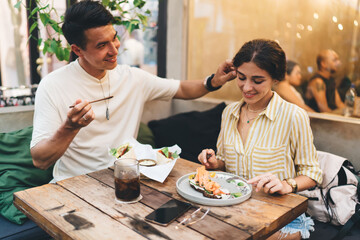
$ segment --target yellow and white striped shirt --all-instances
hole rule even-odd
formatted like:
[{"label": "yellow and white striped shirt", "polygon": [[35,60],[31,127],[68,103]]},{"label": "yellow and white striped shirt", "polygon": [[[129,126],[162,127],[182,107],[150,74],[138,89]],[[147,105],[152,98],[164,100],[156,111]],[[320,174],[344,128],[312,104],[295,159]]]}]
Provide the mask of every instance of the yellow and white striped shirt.
[{"label": "yellow and white striped shirt", "polygon": [[232,103],[224,109],[222,116],[221,128],[217,143],[217,158],[225,162],[226,171],[239,175],[247,179],[249,179],[264,173],[270,172],[278,176],[280,180],[291,178],[301,175],[307,176],[314,180],[318,183],[322,183],[322,172],[319,166],[316,149],[313,143],[313,137],[309,122],[309,118],[305,110],[284,100],[275,92],[266,109],[260,113],[251,126],[248,133],[246,144],[244,145],[237,127],[239,119],[240,109],[244,102],[243,99],[238,102]]}]

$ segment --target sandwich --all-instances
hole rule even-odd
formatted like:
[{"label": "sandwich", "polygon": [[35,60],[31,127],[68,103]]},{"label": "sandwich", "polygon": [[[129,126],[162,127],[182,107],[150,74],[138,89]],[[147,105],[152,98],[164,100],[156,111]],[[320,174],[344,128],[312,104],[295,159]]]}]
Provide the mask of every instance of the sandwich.
[{"label": "sandwich", "polygon": [[228,190],[221,188],[220,184],[212,180],[211,180],[209,172],[205,170],[205,166],[202,166],[198,168],[197,167],[196,174],[190,175],[189,178],[189,185],[197,191],[202,193],[204,197],[216,199],[220,199],[227,198],[230,194]]},{"label": "sandwich", "polygon": [[177,158],[179,157],[179,153],[178,155],[177,151],[173,152],[169,151],[168,147],[165,147],[159,150],[157,151],[164,156],[169,159],[173,159],[172,160]]},{"label": "sandwich", "polygon": [[165,164],[171,162],[173,160],[178,158],[179,156],[180,155],[176,152],[178,151],[172,152],[167,148],[169,147],[164,147],[156,152],[157,164]]},{"label": "sandwich", "polygon": [[132,148],[129,143],[124,143],[126,144],[123,144],[117,148],[112,148],[110,151],[111,154],[117,158],[123,157],[126,153],[130,152],[130,151]]}]

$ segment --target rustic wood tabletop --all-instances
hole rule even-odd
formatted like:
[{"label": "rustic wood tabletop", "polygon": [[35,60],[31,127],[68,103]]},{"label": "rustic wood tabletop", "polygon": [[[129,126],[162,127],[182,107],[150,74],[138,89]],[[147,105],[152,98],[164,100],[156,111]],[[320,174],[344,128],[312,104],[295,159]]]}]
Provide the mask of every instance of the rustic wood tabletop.
[{"label": "rustic wood tabletop", "polygon": [[195,171],[199,164],[182,159],[178,159],[174,168],[163,184],[147,179],[141,179],[141,190],[142,200],[132,204],[115,204],[114,178],[112,169],[106,169],[60,181],[55,184],[48,184],[18,192],[14,194],[14,205],[22,211],[55,239],[182,239],[263,239],[269,236],[290,222],[305,211],[307,207],[307,199],[294,193],[282,196],[276,195],[270,195],[253,191],[251,198],[239,204],[223,207],[213,207],[205,218],[190,226],[184,227],[177,230],[175,226],[185,217],[198,208],[200,204],[195,204],[188,212],[166,227],[151,223],[144,220],[145,216],[172,198],[187,201],[178,194],[176,188],[176,181],[184,175]]}]

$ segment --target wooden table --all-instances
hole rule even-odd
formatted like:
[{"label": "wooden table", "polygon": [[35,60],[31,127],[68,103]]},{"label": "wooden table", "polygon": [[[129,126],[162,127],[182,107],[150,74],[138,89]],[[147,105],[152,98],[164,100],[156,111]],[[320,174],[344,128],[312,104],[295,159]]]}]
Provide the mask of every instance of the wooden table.
[{"label": "wooden table", "polygon": [[[190,226],[179,230],[175,230],[176,221],[165,227],[143,221],[144,217],[153,210],[172,198],[185,200],[176,191],[176,182],[178,178],[190,172],[194,172],[199,165],[179,158],[174,168],[164,183],[159,183],[152,180],[142,180],[141,191],[143,198],[140,202],[132,204],[115,204],[113,169],[107,169],[71,178],[52,184],[48,184],[18,192],[14,194],[14,205],[22,211],[55,239],[162,239],[263,239],[269,236],[307,210],[307,199],[294,193],[283,196],[273,196],[262,193],[253,192],[251,198],[241,204],[225,207],[211,207],[210,213],[202,220]],[[196,208],[193,208],[178,220],[187,215]]]}]

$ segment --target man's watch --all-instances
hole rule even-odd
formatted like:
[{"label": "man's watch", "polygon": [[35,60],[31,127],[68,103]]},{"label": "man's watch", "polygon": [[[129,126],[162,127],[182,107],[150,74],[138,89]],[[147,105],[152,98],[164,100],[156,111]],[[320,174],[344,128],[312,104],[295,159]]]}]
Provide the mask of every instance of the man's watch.
[{"label": "man's watch", "polygon": [[204,83],[204,87],[209,91],[211,92],[217,90],[221,88],[223,86],[213,87],[211,84],[211,80],[214,78],[215,74],[213,74],[211,75],[205,79]]},{"label": "man's watch", "polygon": [[285,179],[286,182],[290,185],[292,189],[292,193],[296,193],[297,191],[298,186],[296,181],[294,180],[296,179],[290,178],[289,179]]}]

